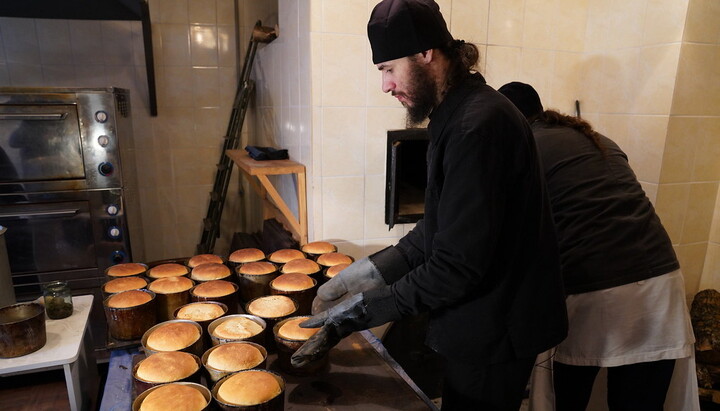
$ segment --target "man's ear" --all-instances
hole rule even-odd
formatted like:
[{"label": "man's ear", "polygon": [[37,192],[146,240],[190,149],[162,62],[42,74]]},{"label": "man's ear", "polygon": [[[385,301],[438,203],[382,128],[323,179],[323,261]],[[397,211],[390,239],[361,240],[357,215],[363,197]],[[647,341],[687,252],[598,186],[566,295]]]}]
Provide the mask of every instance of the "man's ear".
[{"label": "man's ear", "polygon": [[434,49],[431,49],[420,52],[421,56],[420,60],[426,64],[432,62],[435,56]]}]

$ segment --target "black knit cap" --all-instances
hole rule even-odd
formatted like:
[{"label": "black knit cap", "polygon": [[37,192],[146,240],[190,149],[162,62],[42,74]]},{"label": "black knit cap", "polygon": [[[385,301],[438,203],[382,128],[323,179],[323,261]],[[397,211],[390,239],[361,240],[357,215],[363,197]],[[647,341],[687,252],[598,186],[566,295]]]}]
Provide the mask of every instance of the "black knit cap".
[{"label": "black knit cap", "polygon": [[378,64],[383,62],[408,56],[427,50],[443,46],[453,40],[437,3],[431,0],[382,0],[373,10],[367,27],[369,39],[373,54],[373,63]]},{"label": "black knit cap", "polygon": [[499,88],[498,91],[510,100],[522,113],[527,119],[540,114],[543,112],[543,107],[539,96],[535,89],[531,85],[519,82],[510,82]]}]

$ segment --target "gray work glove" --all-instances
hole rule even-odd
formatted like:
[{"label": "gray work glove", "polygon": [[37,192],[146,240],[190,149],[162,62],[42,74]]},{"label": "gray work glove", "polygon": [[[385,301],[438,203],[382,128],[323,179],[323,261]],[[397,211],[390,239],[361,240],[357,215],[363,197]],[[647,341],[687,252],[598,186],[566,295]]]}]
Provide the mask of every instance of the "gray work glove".
[{"label": "gray work glove", "polygon": [[353,332],[367,329],[400,319],[401,316],[396,305],[389,285],[383,287],[354,295],[328,310],[314,316],[299,325],[304,328],[321,328],[318,332],[305,342],[291,357],[291,364],[296,367],[301,367],[307,364],[320,359],[326,355],[328,351],[344,338]]},{"label": "gray work glove", "polygon": [[378,288],[386,285],[385,280],[376,267],[369,258],[365,257],[353,263],[324,284],[318,289],[317,296],[314,300],[312,306],[312,313],[317,313],[328,310],[350,296],[358,293]]}]

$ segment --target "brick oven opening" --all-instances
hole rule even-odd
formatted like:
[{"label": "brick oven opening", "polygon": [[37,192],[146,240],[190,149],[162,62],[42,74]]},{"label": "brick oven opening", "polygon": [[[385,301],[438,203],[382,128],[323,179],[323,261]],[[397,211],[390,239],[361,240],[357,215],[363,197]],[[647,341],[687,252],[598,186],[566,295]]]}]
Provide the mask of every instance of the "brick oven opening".
[{"label": "brick oven opening", "polygon": [[412,128],[414,129],[391,130],[387,132],[386,192],[385,199],[385,223],[389,225],[390,230],[395,224],[414,223],[420,220],[424,214],[424,199],[427,177],[426,154],[429,142],[429,135],[426,128]]}]

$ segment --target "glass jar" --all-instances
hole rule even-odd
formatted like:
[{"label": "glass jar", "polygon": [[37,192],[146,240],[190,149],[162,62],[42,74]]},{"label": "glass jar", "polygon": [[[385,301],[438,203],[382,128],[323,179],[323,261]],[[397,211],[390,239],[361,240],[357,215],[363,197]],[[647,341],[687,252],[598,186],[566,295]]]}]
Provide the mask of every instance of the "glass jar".
[{"label": "glass jar", "polygon": [[44,285],[43,288],[44,303],[47,315],[51,319],[60,319],[65,318],[71,315],[73,311],[73,306],[71,290],[67,282],[63,281],[55,281]]}]

